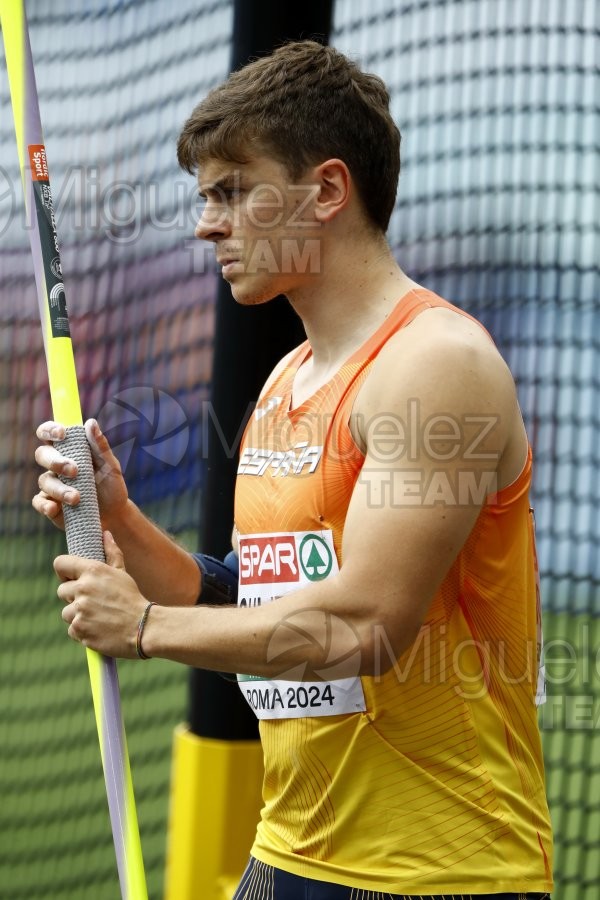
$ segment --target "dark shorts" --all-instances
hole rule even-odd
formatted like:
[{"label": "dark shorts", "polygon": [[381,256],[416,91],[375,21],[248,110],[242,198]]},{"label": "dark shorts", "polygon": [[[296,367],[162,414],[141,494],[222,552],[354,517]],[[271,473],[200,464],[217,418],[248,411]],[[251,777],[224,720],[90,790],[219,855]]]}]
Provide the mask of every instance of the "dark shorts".
[{"label": "dark shorts", "polygon": [[234,896],[233,900],[550,900],[550,895],[546,893],[514,893],[423,895],[414,896],[394,894],[347,887],[297,876],[275,868],[251,858]]}]

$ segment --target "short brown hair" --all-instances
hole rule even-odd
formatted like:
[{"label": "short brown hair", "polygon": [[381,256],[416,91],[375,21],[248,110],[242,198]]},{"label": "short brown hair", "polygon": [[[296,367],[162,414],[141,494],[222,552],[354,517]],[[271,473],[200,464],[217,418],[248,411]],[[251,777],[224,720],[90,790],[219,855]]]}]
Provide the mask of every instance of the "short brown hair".
[{"label": "short brown hair", "polygon": [[394,205],[400,168],[400,133],[389,112],[390,96],[383,81],[375,75],[362,72],[356,64],[334,48],[323,46],[311,40],[286,43],[269,56],[259,58],[233,73],[198,104],[184,126],[178,140],[177,153],[179,164],[191,174],[205,159],[214,158],[240,162],[247,161],[249,148],[261,149],[271,154],[286,167],[292,179],[296,180],[311,166],[333,157],[342,159],[349,168],[368,219],[385,233]]}]

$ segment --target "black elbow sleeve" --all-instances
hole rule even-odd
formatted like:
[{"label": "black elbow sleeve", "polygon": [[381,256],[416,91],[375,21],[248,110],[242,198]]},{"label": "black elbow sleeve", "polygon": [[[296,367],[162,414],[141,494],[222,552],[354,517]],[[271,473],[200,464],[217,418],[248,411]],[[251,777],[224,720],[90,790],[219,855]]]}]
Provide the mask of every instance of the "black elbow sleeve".
[{"label": "black elbow sleeve", "polygon": [[201,571],[201,590],[196,603],[211,606],[237,606],[238,582],[239,565],[237,555],[232,551],[221,561],[209,555],[197,553],[191,554]]}]

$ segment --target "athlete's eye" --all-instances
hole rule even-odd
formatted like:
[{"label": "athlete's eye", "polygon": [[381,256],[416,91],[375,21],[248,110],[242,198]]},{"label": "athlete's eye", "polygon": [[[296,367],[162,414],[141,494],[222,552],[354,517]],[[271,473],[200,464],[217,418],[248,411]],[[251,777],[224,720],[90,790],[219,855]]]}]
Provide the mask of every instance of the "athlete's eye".
[{"label": "athlete's eye", "polygon": [[242,190],[240,187],[232,187],[230,188],[222,188],[221,191],[222,197],[228,201],[228,202],[241,196]]}]

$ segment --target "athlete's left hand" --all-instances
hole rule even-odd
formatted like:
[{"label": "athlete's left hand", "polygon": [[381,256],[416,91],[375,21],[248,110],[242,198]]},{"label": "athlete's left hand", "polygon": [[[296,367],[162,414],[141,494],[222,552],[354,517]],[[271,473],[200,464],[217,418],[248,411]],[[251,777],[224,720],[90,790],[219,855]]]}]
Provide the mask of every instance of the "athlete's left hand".
[{"label": "athlete's left hand", "polygon": [[54,568],[61,581],[57,594],[66,604],[62,612],[62,619],[69,625],[68,632],[69,637],[107,656],[127,658],[137,658],[136,641],[138,623],[148,602],[140,593],[135,582],[126,572],[123,555],[110,533],[106,530],[103,535],[106,563],[70,555],[61,555],[54,560]]}]

